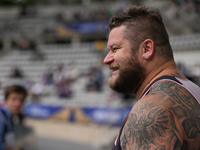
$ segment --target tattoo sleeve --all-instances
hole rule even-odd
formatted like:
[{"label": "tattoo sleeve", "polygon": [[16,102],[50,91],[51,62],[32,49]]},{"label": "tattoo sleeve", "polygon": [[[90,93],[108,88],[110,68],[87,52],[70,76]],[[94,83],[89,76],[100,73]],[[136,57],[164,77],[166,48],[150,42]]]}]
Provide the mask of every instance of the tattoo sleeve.
[{"label": "tattoo sleeve", "polygon": [[146,99],[140,100],[136,103],[131,111],[128,119],[124,127],[122,132],[120,141],[122,150],[140,150],[138,149],[147,150],[156,149],[163,150],[167,149],[171,150],[182,149],[200,149],[199,143],[195,143],[194,141],[200,141],[200,106],[188,91],[175,83],[168,81],[163,81],[165,82],[160,82],[153,86],[149,93],[146,97]]}]

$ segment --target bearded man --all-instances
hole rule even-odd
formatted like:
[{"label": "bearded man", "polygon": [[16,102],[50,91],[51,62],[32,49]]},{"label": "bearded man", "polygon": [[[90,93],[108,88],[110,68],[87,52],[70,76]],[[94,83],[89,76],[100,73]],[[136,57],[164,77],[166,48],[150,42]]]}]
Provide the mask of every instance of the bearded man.
[{"label": "bearded man", "polygon": [[103,62],[107,64],[112,71],[112,75],[108,82],[110,87],[117,92],[135,94],[137,101],[127,116],[113,147],[112,150],[152,150],[156,149],[171,150],[190,150],[199,150],[200,148],[200,93],[200,88],[195,84],[188,80],[177,68],[173,57],[173,53],[169,42],[169,38],[162,20],[159,10],[154,8],[150,8],[143,6],[131,6],[130,8],[112,16],[109,23],[109,35],[107,47],[109,51]]}]

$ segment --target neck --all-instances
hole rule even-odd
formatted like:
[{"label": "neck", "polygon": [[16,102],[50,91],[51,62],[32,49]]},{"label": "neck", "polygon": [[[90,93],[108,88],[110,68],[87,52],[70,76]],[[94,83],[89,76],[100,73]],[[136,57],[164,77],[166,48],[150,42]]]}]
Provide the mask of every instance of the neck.
[{"label": "neck", "polygon": [[136,99],[139,100],[139,99],[142,95],[145,90],[149,85],[150,84],[156,79],[161,76],[166,75],[177,76],[181,78],[185,78],[178,70],[174,61],[172,60],[173,61],[168,61],[159,66],[154,65],[156,66],[151,67],[152,69],[147,70],[147,74],[144,80],[140,86],[136,93]]}]

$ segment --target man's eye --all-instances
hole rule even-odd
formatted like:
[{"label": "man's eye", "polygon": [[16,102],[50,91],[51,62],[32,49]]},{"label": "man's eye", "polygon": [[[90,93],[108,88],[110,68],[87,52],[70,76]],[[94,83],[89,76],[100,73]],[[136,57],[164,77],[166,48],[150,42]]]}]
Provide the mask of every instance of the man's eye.
[{"label": "man's eye", "polygon": [[118,48],[113,48],[113,52],[117,51]]}]

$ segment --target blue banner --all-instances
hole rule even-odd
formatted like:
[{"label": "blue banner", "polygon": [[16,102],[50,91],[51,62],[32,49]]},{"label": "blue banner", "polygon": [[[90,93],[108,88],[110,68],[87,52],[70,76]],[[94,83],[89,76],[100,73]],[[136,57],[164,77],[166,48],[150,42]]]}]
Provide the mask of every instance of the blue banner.
[{"label": "blue banner", "polygon": [[102,124],[118,125],[122,125],[125,118],[131,109],[133,107],[122,107],[118,108],[106,107],[102,108],[100,107],[90,108],[84,107],[86,108],[82,108],[84,113],[89,117],[95,122]]},{"label": "blue banner", "polygon": [[48,105],[34,104],[27,104],[24,108],[24,113],[26,116],[40,118],[48,118],[62,108],[61,106],[52,106]]},{"label": "blue banner", "polygon": [[106,32],[106,26],[108,25],[108,21],[97,21],[99,22],[95,21],[97,22],[90,22],[82,23],[66,24],[67,27],[75,30],[79,32],[80,33],[85,33],[83,34],[87,33],[100,32]]},{"label": "blue banner", "polygon": [[93,122],[101,124],[107,124],[116,126],[120,126],[122,125],[125,118],[131,109],[133,107],[112,107],[108,106],[102,107],[78,107],[74,108],[58,106],[44,105],[40,104],[36,104],[32,103],[34,104],[29,104],[25,105],[24,110],[24,114],[29,117],[39,118],[44,119],[49,119],[62,120],[73,122],[85,122],[85,123],[89,122]]}]

